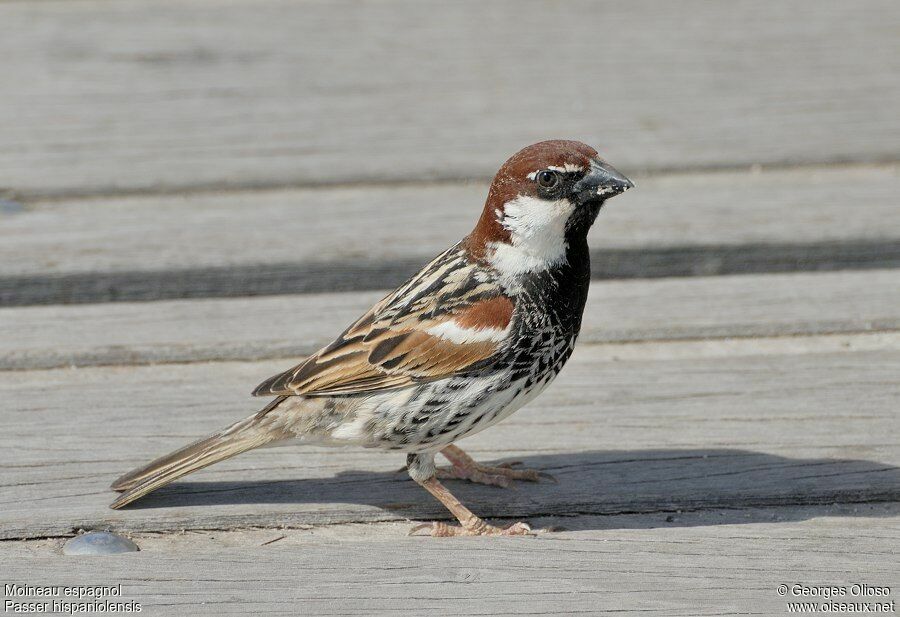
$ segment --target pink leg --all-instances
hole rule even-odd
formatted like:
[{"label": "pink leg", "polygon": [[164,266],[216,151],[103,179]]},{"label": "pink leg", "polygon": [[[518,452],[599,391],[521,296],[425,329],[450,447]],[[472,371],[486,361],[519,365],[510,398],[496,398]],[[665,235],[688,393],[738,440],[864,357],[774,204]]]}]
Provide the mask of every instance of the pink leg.
[{"label": "pink leg", "polygon": [[430,529],[431,535],[437,537],[460,536],[502,536],[533,535],[537,533],[531,529],[529,525],[523,522],[517,522],[505,528],[497,527],[490,525],[469,510],[456,499],[434,476],[426,481],[416,481],[443,504],[459,521],[461,526],[455,526],[442,522],[436,522],[421,524],[410,530],[410,536],[423,529]]}]

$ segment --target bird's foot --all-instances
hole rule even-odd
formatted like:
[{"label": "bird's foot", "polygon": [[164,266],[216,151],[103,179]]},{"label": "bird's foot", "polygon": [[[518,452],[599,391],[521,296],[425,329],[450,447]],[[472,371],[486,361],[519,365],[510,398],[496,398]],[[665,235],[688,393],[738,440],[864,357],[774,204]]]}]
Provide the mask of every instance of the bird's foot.
[{"label": "bird's foot", "polygon": [[410,530],[409,535],[416,535],[419,530],[430,530],[429,535],[433,537],[484,536],[533,536],[546,531],[542,529],[534,530],[525,522],[517,522],[507,527],[503,528],[490,525],[479,517],[470,523],[460,526],[452,525],[438,521],[417,525]]},{"label": "bird's foot", "polygon": [[471,482],[506,488],[515,480],[535,482],[545,479],[557,482],[552,475],[532,469],[513,468],[521,462],[506,463],[496,466],[488,466],[475,463],[453,461],[453,465],[449,467],[441,467],[437,469],[437,477],[443,479],[463,479]]}]

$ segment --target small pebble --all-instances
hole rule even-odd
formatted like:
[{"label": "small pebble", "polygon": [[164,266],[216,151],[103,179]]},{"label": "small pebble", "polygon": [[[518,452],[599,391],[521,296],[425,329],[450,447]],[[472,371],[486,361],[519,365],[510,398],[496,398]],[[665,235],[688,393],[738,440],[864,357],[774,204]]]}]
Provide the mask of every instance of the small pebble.
[{"label": "small pebble", "polygon": [[89,532],[71,539],[66,542],[63,548],[63,555],[107,555],[139,551],[139,547],[132,541],[119,535],[108,532]]},{"label": "small pebble", "polygon": [[675,517],[672,515],[667,515],[665,519],[666,522],[670,523],[675,521]]}]

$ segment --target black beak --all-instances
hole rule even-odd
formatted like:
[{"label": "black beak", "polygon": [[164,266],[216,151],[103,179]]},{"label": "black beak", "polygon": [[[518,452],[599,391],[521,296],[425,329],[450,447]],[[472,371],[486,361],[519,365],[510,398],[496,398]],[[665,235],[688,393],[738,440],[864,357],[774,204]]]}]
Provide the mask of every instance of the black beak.
[{"label": "black beak", "polygon": [[579,202],[584,203],[601,201],[622,193],[634,187],[633,183],[626,177],[610,165],[597,159],[591,162],[591,169],[585,176],[574,185],[573,190]]}]

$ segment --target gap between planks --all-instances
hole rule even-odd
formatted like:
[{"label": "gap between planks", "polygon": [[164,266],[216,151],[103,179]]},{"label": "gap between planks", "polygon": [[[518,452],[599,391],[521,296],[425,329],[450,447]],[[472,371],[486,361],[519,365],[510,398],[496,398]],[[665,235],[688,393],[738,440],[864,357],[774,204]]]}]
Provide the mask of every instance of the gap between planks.
[{"label": "gap between planks", "polygon": [[[39,203],[0,216],[0,305],[121,301],[341,291],[392,287],[469,231],[484,202],[485,184],[332,189],[170,197],[136,197]],[[757,173],[685,174],[639,180],[639,188],[609,202],[591,233],[593,276],[599,279],[897,267],[900,263],[900,222],[895,214],[900,177],[895,166],[844,169],[777,171]]]},{"label": "gap between planks", "polygon": [[[122,584],[122,599],[142,602],[144,612],[180,616],[215,615],[286,615],[307,614],[339,616],[472,615],[589,614],[690,616],[705,615],[778,615],[786,613],[785,600],[777,595],[778,584],[847,585],[855,583],[892,587],[891,600],[899,600],[900,577],[895,566],[900,534],[896,504],[852,507],[788,508],[675,514],[670,522],[662,515],[543,520],[534,521],[574,525],[573,530],[531,538],[406,538],[407,524],[345,525],[298,531],[191,532],[135,536],[142,552],[105,558],[64,558],[59,555],[60,540],[5,542],[0,560],[9,581],[33,584]],[[267,541],[284,536],[280,541],[260,547]]]},{"label": "gap between planks", "polygon": [[[24,211],[33,205],[78,200],[97,200],[136,197],[162,198],[166,197],[187,198],[198,196],[252,193],[263,194],[271,192],[316,190],[429,188],[470,184],[487,186],[493,178],[493,174],[418,179],[404,178],[372,178],[353,180],[318,181],[311,179],[300,182],[267,182],[191,184],[180,187],[132,187],[114,186],[96,189],[77,189],[70,192],[18,192],[10,188],[0,190],[1,206],[12,212]],[[694,174],[708,175],[723,174],[754,174],[774,172],[843,170],[883,168],[898,168],[900,161],[894,154],[869,160],[851,160],[838,158],[820,161],[786,161],[774,163],[732,164],[726,162],[687,167],[674,166],[640,170],[632,174],[634,180]]]},{"label": "gap between planks", "polygon": [[[771,4],[762,12],[752,3],[573,2],[562,13],[570,18],[546,20],[547,4],[541,0],[464,1],[426,6],[413,0],[377,2],[183,1],[122,1],[110,12],[106,1],[1,3],[0,20],[8,27],[0,43],[6,82],[18,84],[0,98],[0,116],[18,119],[4,130],[0,146],[0,178],[13,190],[43,194],[229,183],[256,186],[267,183],[384,178],[484,177],[524,144],[555,137],[573,137],[601,147],[603,154],[624,170],[825,160],[869,161],[897,157],[898,116],[890,111],[899,93],[895,67],[900,12],[891,0],[805,0]],[[536,87],[534,75],[550,75],[566,89]],[[554,40],[554,54],[530,43],[537,40]]]},{"label": "gap between planks", "polygon": [[[242,360],[305,356],[328,342],[387,292],[358,292],[230,299],[213,299],[4,308],[0,310],[0,369],[19,370],[75,366]],[[839,341],[871,345],[882,339],[869,333],[900,331],[900,269],[826,273],[778,274],[596,282],[591,286],[580,343],[649,343],[655,341],[696,341],[683,349],[697,353],[703,348],[748,352],[764,343],[743,342],[702,344],[698,341],[737,338],[766,338],[770,349],[831,349]],[[628,348],[650,350],[649,345]]]},{"label": "gap between planks", "polygon": [[[516,460],[555,475],[560,483],[527,484],[509,492],[454,482],[460,498],[486,517],[511,518],[537,516],[900,501],[900,446],[896,439],[899,351],[651,360],[608,360],[592,345],[580,347],[550,390],[501,424],[465,440],[462,445],[481,461]],[[129,468],[247,415],[267,402],[247,397],[249,387],[285,366],[273,363],[222,363],[0,373],[0,395],[11,419],[0,436],[0,482],[4,487],[0,517],[0,535],[9,538],[66,535],[76,528],[111,528],[124,531],[166,531],[188,528],[270,527],[446,517],[446,512],[396,469],[404,462],[401,455],[354,448],[287,447],[259,450],[202,471],[122,511],[109,510],[111,480]]]}]

